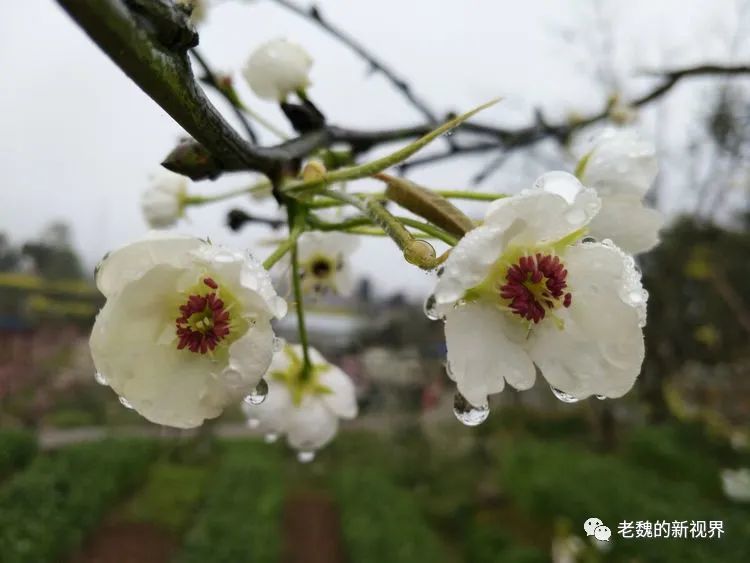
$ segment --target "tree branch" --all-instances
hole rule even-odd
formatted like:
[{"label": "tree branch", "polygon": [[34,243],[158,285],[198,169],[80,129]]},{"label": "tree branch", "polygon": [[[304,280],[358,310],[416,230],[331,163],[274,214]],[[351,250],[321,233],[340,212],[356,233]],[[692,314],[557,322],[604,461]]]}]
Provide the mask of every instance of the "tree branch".
[{"label": "tree branch", "polygon": [[186,51],[198,44],[198,36],[188,22],[187,15],[168,0],[56,0],[102,50],[147,94],[179,124],[203,146],[208,147],[218,166],[226,170],[247,169],[258,170],[272,176],[276,174],[287,155],[282,152],[253,146],[240,137],[209,101],[193,77]]},{"label": "tree branch", "polygon": [[221,83],[221,79],[214,73],[205,59],[200,53],[197,48],[193,48],[191,52],[193,56],[203,70],[205,76],[201,79],[206,83],[212,87],[227,100],[234,113],[244,128],[251,142],[257,143],[257,137],[250,123],[245,115],[238,106],[236,98],[233,98],[226,86]]}]

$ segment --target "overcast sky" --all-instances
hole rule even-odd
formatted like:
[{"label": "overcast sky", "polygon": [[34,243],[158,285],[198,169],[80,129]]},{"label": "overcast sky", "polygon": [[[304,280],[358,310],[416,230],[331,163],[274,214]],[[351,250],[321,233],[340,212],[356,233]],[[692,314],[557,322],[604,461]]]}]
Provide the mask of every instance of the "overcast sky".
[{"label": "overcast sky", "polygon": [[[181,134],[181,128],[121,73],[51,0],[4,1],[0,30],[0,228],[18,241],[35,236],[47,222],[60,218],[73,224],[75,244],[90,266],[111,248],[140,236],[146,229],[137,204],[150,176]],[[534,107],[541,107],[550,120],[599,109],[605,97],[594,54],[604,51],[593,1],[431,0],[322,0],[318,3],[327,18],[348,30],[410,81],[414,90],[440,112],[467,109],[500,95],[505,100],[482,117],[505,125],[526,125]],[[318,28],[269,1],[217,0],[200,34],[202,51],[218,70],[236,71],[256,44],[282,35],[303,44],[315,59],[310,94],[333,123],[360,128],[408,125],[421,118],[379,75],[366,75],[366,64]],[[613,78],[626,95],[638,94],[654,82],[636,74],[645,69],[672,68],[694,63],[730,61],[731,39],[737,28],[737,0],[621,0],[601,3],[614,40]],[[405,264],[388,241],[368,241],[355,260],[360,275],[376,275],[376,288],[387,292],[406,286],[411,294],[424,291],[432,282],[430,276]],[[232,235],[224,227],[224,212],[243,201],[189,210],[189,220],[177,229],[251,249],[262,258],[271,250],[259,244],[266,231],[253,228]],[[660,133],[666,146],[678,145],[694,126],[706,80],[682,84],[663,108],[669,129]],[[413,178],[433,187],[461,188],[489,157],[483,155],[413,172]],[[531,185],[541,164],[516,160],[481,189],[510,192]],[[252,182],[251,175],[234,175],[195,185],[194,191],[207,194]],[[275,105],[256,100],[238,79],[243,99],[283,128],[286,124]],[[668,212],[686,204],[674,186],[663,202]],[[654,115],[643,115],[643,129],[650,130]],[[735,58],[747,51],[741,43],[736,45]],[[273,212],[270,202],[263,211]]]}]

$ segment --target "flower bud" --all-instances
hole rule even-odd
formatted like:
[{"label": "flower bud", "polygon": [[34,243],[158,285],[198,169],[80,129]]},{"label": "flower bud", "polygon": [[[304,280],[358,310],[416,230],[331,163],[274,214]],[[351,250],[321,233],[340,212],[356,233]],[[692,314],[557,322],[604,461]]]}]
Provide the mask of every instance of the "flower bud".
[{"label": "flower bud", "polygon": [[142,195],[141,206],[145,219],[151,228],[162,229],[174,225],[183,214],[186,198],[187,182],[183,176],[166,171],[160,173],[155,177],[151,187]]},{"label": "flower bud", "polygon": [[284,101],[290,93],[305,89],[309,84],[309,71],[312,65],[313,61],[309,54],[300,46],[285,39],[275,39],[260,46],[251,54],[243,70],[243,74],[250,87],[258,97],[269,100]]}]

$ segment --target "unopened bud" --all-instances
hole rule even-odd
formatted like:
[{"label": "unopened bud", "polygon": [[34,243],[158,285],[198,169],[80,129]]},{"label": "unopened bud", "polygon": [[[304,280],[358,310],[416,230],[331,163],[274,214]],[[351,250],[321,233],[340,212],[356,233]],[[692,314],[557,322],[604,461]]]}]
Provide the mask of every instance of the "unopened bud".
[{"label": "unopened bud", "polygon": [[303,181],[312,183],[313,182],[324,181],[326,177],[327,171],[326,167],[321,161],[315,160],[311,160],[306,163],[303,169],[302,174]]},{"label": "unopened bud", "polygon": [[435,250],[431,244],[424,240],[413,240],[406,245],[403,250],[404,257],[406,261],[414,265],[421,266],[436,259],[436,254]]}]

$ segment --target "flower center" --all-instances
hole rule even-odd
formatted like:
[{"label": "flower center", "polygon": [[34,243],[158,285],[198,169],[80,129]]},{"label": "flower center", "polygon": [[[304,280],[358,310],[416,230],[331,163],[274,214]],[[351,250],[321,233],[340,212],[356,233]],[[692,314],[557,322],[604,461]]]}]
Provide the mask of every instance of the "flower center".
[{"label": "flower center", "polygon": [[313,275],[318,278],[324,278],[328,276],[331,272],[333,268],[330,260],[323,258],[316,258],[311,264],[310,268]]},{"label": "flower center", "polygon": [[532,256],[522,256],[508,268],[505,277],[505,282],[499,289],[501,297],[509,301],[508,308],[514,313],[529,321],[536,323],[540,322],[545,316],[547,310],[553,310],[561,304],[565,307],[569,307],[572,300],[572,295],[565,291],[567,287],[567,271],[558,257],[548,254],[537,253]]},{"label": "flower center", "polygon": [[179,307],[180,315],[176,320],[176,333],[179,339],[177,346],[178,350],[187,348],[190,352],[204,354],[215,349],[218,343],[225,339],[230,333],[230,314],[223,300],[217,297],[218,285],[212,278],[206,277],[202,281],[208,289],[203,293],[194,293],[189,295],[186,302]]}]

